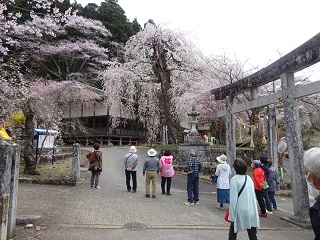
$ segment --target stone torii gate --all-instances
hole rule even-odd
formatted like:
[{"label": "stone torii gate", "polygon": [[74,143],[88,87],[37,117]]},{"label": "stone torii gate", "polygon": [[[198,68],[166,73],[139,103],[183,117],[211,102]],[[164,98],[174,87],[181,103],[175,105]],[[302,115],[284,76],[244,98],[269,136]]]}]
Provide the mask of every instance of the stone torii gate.
[{"label": "stone torii gate", "polygon": [[[228,158],[233,162],[236,156],[235,118],[233,114],[247,110],[270,105],[278,102],[280,96],[283,102],[286,132],[288,139],[288,148],[292,186],[294,215],[291,220],[303,223],[309,222],[308,212],[309,210],[309,202],[307,185],[303,167],[303,147],[297,103],[298,98],[320,92],[320,81],[314,82],[304,85],[295,85],[294,73],[302,70],[320,61],[320,32],[312,38],[283,57],[266,67],[251,75],[231,84],[212,90],[211,93],[214,94],[216,100],[226,100],[226,109],[218,112],[218,117],[226,116],[226,150]],[[275,127],[275,113],[271,111],[269,114],[269,123],[270,129],[268,138],[269,150],[269,155],[277,164],[278,160],[277,149],[277,143]],[[276,80],[281,79],[281,90],[274,94],[259,97],[257,89],[258,87]],[[235,96],[250,90],[251,101],[240,104],[233,105],[233,100]]]}]

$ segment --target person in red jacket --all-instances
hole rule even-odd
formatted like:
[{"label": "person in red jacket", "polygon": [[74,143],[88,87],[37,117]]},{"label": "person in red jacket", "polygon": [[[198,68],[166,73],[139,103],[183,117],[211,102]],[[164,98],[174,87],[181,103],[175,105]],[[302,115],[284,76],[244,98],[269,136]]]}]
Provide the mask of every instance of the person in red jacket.
[{"label": "person in red jacket", "polygon": [[259,216],[263,217],[267,217],[266,207],[265,202],[263,196],[263,194],[262,183],[267,180],[266,179],[264,174],[264,170],[260,168],[261,163],[260,162],[259,160],[254,160],[251,165],[253,169],[253,180],[254,184],[255,192],[260,209],[261,213],[260,211]]}]

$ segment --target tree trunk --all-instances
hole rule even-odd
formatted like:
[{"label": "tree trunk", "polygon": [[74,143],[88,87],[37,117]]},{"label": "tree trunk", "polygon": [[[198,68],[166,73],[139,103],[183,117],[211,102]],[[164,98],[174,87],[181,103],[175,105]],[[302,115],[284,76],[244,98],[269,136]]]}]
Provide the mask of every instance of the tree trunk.
[{"label": "tree trunk", "polygon": [[157,79],[161,84],[161,92],[159,96],[160,109],[166,121],[168,129],[168,143],[176,143],[176,141],[181,142],[182,138],[181,128],[177,118],[174,117],[172,113],[172,108],[171,97],[169,93],[171,83],[170,74],[170,70],[168,69],[165,52],[161,44],[159,44],[154,46],[153,63],[153,70]]},{"label": "tree trunk", "polygon": [[36,160],[34,157],[34,153],[35,153],[33,144],[34,124],[34,120],[35,112],[32,107],[30,100],[29,100],[23,108],[23,112],[25,116],[25,121],[24,146],[23,157],[24,155],[25,166],[24,173],[27,174],[32,175],[36,175],[40,174],[36,171]]}]

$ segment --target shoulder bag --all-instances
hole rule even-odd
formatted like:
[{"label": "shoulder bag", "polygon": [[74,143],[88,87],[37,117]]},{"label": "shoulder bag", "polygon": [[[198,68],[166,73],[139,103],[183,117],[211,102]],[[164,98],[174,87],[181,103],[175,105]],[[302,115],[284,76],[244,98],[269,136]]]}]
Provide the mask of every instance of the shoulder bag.
[{"label": "shoulder bag", "polygon": [[[245,177],[245,180],[243,185],[238,194],[238,199],[241,194],[246,184],[247,180],[247,174]],[[229,209],[227,209],[225,215],[224,220],[225,218],[225,221],[232,223],[232,222],[228,220],[229,214]]]}]

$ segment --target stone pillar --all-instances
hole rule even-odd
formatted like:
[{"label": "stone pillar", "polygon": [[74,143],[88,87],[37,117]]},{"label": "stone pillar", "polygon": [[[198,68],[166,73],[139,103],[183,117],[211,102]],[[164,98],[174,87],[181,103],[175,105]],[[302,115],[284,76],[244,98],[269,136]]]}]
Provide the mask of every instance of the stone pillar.
[{"label": "stone pillar", "polygon": [[279,166],[279,162],[277,148],[277,141],[276,122],[276,114],[275,109],[273,109],[269,112],[268,117],[268,154],[269,158],[273,161],[273,164],[276,170],[278,171]]},{"label": "stone pillar", "polygon": [[77,143],[73,145],[73,152],[72,169],[72,178],[76,180],[78,183],[80,180],[80,153],[81,153],[80,149],[80,145]]},{"label": "stone pillar", "polygon": [[302,140],[299,117],[299,113],[297,103],[293,96],[293,88],[295,84],[294,77],[294,73],[288,72],[281,75],[282,93],[285,119],[286,133],[288,140],[288,147],[290,167],[292,188],[293,198],[293,203],[295,220],[303,222],[308,221],[309,202],[307,185],[305,175],[303,169],[303,147]]},{"label": "stone pillar", "polygon": [[10,239],[14,232],[16,227],[16,223],[17,205],[18,185],[19,175],[20,155],[20,146],[16,144],[13,144],[12,166],[11,171],[11,178],[10,199],[10,203],[9,218],[8,239]]},{"label": "stone pillar", "polygon": [[9,233],[9,218],[10,196],[11,173],[12,160],[13,148],[11,144],[7,142],[0,140],[0,221],[1,219],[0,226],[0,240],[7,240],[7,237]]},{"label": "stone pillar", "polygon": [[[233,97],[232,96],[228,96],[226,99],[226,155],[228,159],[228,163],[229,163],[232,169],[233,163],[235,159],[236,155],[236,143],[235,124],[235,118],[232,112]],[[234,169],[233,172],[234,174]]]}]

